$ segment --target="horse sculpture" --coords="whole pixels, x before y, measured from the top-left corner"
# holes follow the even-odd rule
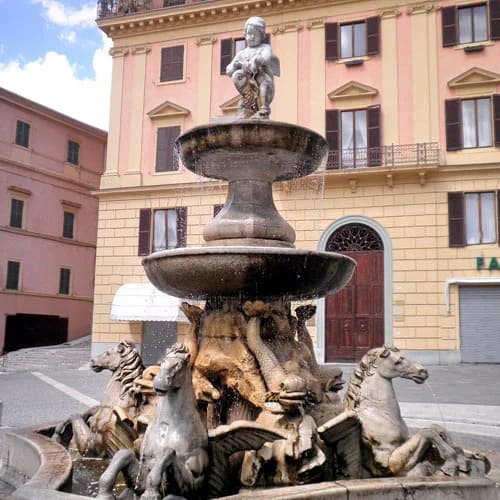
[[[58,441],[66,444],[72,437],[81,455],[92,457],[110,457],[120,449],[134,446],[134,442],[138,435],[133,426],[133,421],[139,414],[141,410],[140,403],[134,395],[134,384],[141,376],[144,370],[144,366],[134,344],[128,341],[123,341],[116,346],[106,351],[91,361],[91,367],[96,373],[106,369],[112,371],[112,376],[106,387],[101,403],[82,415],[74,415],[56,427],[54,437]]]
[[[337,476],[352,477],[373,477],[411,475],[423,475],[427,476],[440,473],[451,476],[457,476],[461,474],[482,475],[489,471],[489,463],[484,456],[464,451],[455,444],[445,429],[437,425],[422,429],[410,437],[407,426],[402,417],[392,382],[395,377],[407,378],[421,385],[428,377],[428,372],[424,367],[403,357],[398,349],[392,346],[386,346],[371,350],[364,356],[352,375],[344,400],[345,412],[322,426],[317,431],[327,441],[337,447],[337,463],[349,464],[335,471]],[[347,445],[337,442],[340,435],[348,436],[351,442]],[[357,428],[359,432],[345,432],[348,426]],[[359,439],[357,451],[353,439]]]
[[[231,479],[227,473],[227,458],[235,452],[260,448],[265,442],[286,437],[283,433],[266,429],[252,422],[235,422],[227,426],[221,426],[208,433],[198,411],[193,389],[190,365],[190,354],[188,348],[182,344],[175,344],[168,349],[153,383],[158,398],[155,417],[146,430],[138,459],[132,450],[123,449],[116,453],[108,467],[100,479],[97,499],[104,500],[115,499],[112,490],[119,472],[123,473],[127,487],[143,500],[157,500],[165,497],[195,499],[220,496],[225,492]]]

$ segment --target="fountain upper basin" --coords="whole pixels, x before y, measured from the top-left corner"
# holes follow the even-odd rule
[[[202,300],[212,296],[237,296],[247,298],[275,298],[286,297],[291,300],[306,300],[318,298],[337,291],[344,287],[351,278],[356,266],[355,261],[348,257],[330,252],[320,252],[273,247],[197,247],[160,251],[143,258],[143,264],[149,280],[160,290],[176,297]]]
[[[329,147],[321,135],[309,129],[291,124],[266,120],[238,120],[194,127],[179,137],[176,142],[176,151],[184,166],[189,170],[201,176],[231,181],[257,179],[270,182],[287,180],[304,176],[313,172],[325,163]]]

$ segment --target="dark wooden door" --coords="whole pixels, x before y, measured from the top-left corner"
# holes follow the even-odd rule
[[[342,252],[357,261],[357,267],[355,273],[350,283],[342,291],[326,297],[326,362],[347,362],[358,361],[369,349],[383,345],[384,341],[384,323],[383,250],[372,250],[370,251]]]

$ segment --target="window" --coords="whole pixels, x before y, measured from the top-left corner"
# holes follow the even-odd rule
[[[80,148],[79,144],[73,141],[69,140],[68,145],[67,162],[76,165],[80,164],[79,163],[79,148]]]
[[[23,224],[23,217],[24,201],[17,199],[12,198],[11,200],[10,223],[9,222],[10,227],[22,228]]]
[[[376,16],[359,22],[346,24],[330,23],[325,23],[325,55],[327,60],[346,59],[378,54],[380,50],[380,39],[379,41],[380,24],[379,17]]]
[[[472,99],[452,99],[445,101],[446,137],[448,151],[454,151],[469,148],[489,147],[494,145],[500,148],[500,95],[495,95],[491,97],[484,97]]]
[[[155,210],[145,209],[140,209],[139,230],[138,255],[147,255],[152,251],[156,251],[182,247],[186,246],[187,207],[175,207],[177,208]]]
[[[155,171],[158,172],[174,171],[178,169],[178,161],[174,151],[174,145],[176,140],[180,133],[180,127],[175,126],[173,127],[162,127],[157,129],[157,141],[156,160]]]
[[[19,290],[20,266],[20,262],[12,261],[8,261],[7,266],[6,289],[13,290]]]
[[[466,43],[484,41],[488,40],[487,17],[486,4],[473,6],[458,8],[458,21],[459,43]]]
[[[74,220],[75,216],[74,213],[70,212],[64,211],[63,220],[63,237],[66,238],[73,239],[74,235]]]
[[[373,106],[364,109],[339,111],[339,110],[326,110],[326,137],[330,150],[327,168],[345,168],[375,166],[381,165],[380,106]]]
[[[168,47],[161,49],[161,59],[160,80],[161,82],[182,80],[184,76],[184,45],[179,45],[181,46]]]
[[[488,9],[486,3],[476,4],[460,7],[453,6],[442,8],[442,38],[444,47],[453,46],[459,44],[467,44],[489,40],[500,40],[500,0],[490,0]]]
[[[21,121],[17,121],[16,134],[15,144],[28,148],[29,147],[30,129],[30,125],[27,123]]]
[[[341,112],[341,148],[342,152],[341,157],[342,164],[345,166],[366,166],[367,140],[367,110],[357,110],[355,111],[345,111]]]
[[[366,25],[364,21],[360,23],[341,25],[340,28],[340,42],[341,40],[340,58],[348,58],[366,56]]]
[[[246,42],[245,38],[230,38],[221,40],[220,65],[220,75],[226,75],[226,68],[231,62],[235,55],[242,50],[246,48]],[[270,34],[266,32],[265,36],[264,43],[270,44]]]
[[[70,294],[70,286],[71,270],[66,268],[61,268],[60,271],[59,292],[59,294],[68,295]]]
[[[461,101],[462,128],[463,138],[463,148],[487,147],[492,145],[491,107],[490,98],[483,98],[481,99],[470,99]]]
[[[472,245],[494,243],[497,241],[497,205],[500,192],[484,192],[466,193],[458,192],[456,193],[448,193],[449,240],[449,247],[462,247],[468,245]]]

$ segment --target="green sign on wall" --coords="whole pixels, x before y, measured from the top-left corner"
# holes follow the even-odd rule
[[[488,259],[488,265],[485,264],[487,264],[487,260],[483,257],[476,257],[476,269],[479,270],[500,270],[500,263],[499,263],[497,258],[493,257]]]

